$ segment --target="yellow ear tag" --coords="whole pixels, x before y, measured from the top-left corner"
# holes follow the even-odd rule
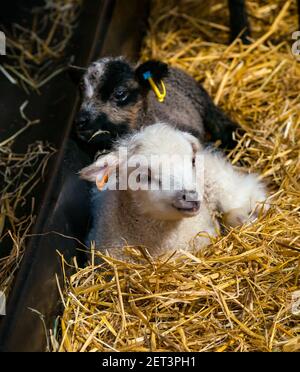
[[[163,103],[165,99],[166,95],[166,88],[164,82],[161,80],[160,82],[162,90],[162,92],[161,92],[156,84],[153,79],[150,71],[148,71],[143,75],[145,80],[148,80],[150,85],[156,96],[159,102]]]
[[[108,181],[109,177],[107,172],[100,180],[97,177],[96,181],[96,185],[99,191],[102,191],[105,185]]]

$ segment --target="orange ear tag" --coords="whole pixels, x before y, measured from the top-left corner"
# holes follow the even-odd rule
[[[101,179],[96,178],[96,185],[99,191],[102,191],[105,185],[108,181],[109,177],[107,172]]]

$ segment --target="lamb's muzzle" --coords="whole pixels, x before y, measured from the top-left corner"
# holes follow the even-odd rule
[[[176,198],[173,204],[174,208],[175,208],[182,213],[188,216],[192,216],[196,215],[199,211],[201,202],[200,202],[198,193],[197,192],[193,190],[194,191],[181,190],[183,191],[179,191],[175,197]]]

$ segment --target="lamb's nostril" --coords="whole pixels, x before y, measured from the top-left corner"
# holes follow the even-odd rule
[[[79,130],[83,129],[85,127],[86,121],[76,121],[76,125]]]
[[[200,200],[199,199],[198,193],[196,191],[192,190],[193,191],[184,191],[183,190],[182,195],[181,197],[183,201],[191,202],[196,201]]]
[[[90,114],[88,112],[84,111],[83,112],[79,112],[75,121],[76,125],[78,128],[79,129],[83,129],[90,120]]]

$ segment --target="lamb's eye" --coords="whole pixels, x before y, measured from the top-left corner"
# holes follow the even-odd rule
[[[127,89],[123,87],[120,87],[119,89],[118,87],[114,93],[114,96],[117,101],[122,102],[126,101],[126,100],[128,97],[129,93]]]
[[[195,167],[196,163],[196,157],[194,156],[192,160],[192,166]]]
[[[151,184],[151,169],[148,169],[148,176],[146,173],[142,174],[138,174],[136,180],[136,182],[140,183],[143,178],[143,182],[146,182],[147,179],[149,184],[150,182]]]
[[[151,183],[152,178],[152,174],[151,169],[148,169],[148,183]]]

